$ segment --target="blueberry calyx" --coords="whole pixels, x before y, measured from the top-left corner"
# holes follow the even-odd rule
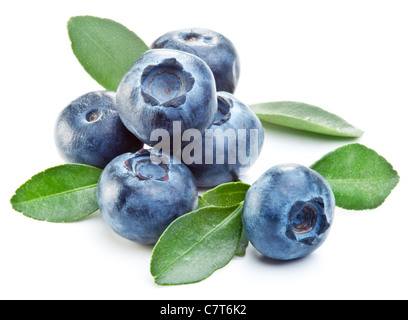
[[[146,92],[151,95],[162,98],[160,100],[169,100],[166,98],[174,98],[183,94],[184,90],[184,82],[182,77],[177,72],[170,70],[160,70],[151,76],[148,81],[146,87]],[[151,89],[152,93],[149,93]]]
[[[184,40],[189,42],[193,41],[197,41],[198,37],[197,34],[193,33],[191,34],[189,34],[184,37]]]
[[[96,121],[100,118],[101,114],[100,110],[96,109],[90,111],[86,114],[85,118],[87,122],[91,123]]]
[[[167,107],[177,107],[185,103],[185,97],[182,98],[185,94],[191,90],[195,81],[191,74],[185,71],[181,64],[174,59],[165,59],[162,64],[154,65],[150,65],[144,69],[142,77],[142,92],[145,102],[153,106],[160,105]]]
[[[302,201],[298,201],[293,205],[289,214],[289,221],[286,232],[286,236],[290,239],[308,245],[313,245],[320,235],[326,232],[330,227],[325,214],[323,214],[324,210],[324,204],[321,198],[316,198],[306,202]]]
[[[136,177],[140,180],[151,180],[166,181],[169,179],[168,174],[168,168],[166,165],[162,164],[158,164],[152,163],[150,159],[144,159],[139,161],[138,161],[134,167],[135,173],[136,173]]]
[[[315,227],[317,218],[317,214],[315,208],[310,205],[306,204],[291,222],[291,227],[294,233],[302,234],[305,233],[309,232]]]
[[[149,150],[141,150],[132,157],[124,161],[124,165],[134,176],[140,180],[148,180],[167,181],[169,178],[168,171],[169,173],[169,166],[166,164],[157,162],[152,160]]]
[[[197,32],[191,31],[192,32],[183,33],[180,35],[182,40],[183,39],[186,42],[192,43],[194,42],[200,42],[201,44],[206,43],[208,44],[209,42],[213,41],[213,36],[212,36],[209,34],[205,34]],[[196,44],[193,45],[201,45],[198,43]]]

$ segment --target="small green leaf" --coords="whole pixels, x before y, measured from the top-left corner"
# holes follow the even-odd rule
[[[102,170],[94,167],[78,164],[66,164],[48,169],[34,176],[24,184],[18,188],[11,200],[12,207],[17,211],[25,215],[34,219],[53,222],[69,222],[78,220],[98,210],[98,206],[96,194],[97,183]]]
[[[230,183],[226,183],[218,186],[208,191],[202,195],[202,200],[209,205],[217,206],[222,207],[235,207],[239,205],[245,198],[246,193],[249,189],[250,185],[240,182],[232,182]]]
[[[283,101],[279,102],[271,102],[249,105],[261,120],[271,123],[296,129],[327,135],[343,137],[360,137],[364,132],[353,126],[338,116],[328,112],[318,107],[304,103],[287,101]]]
[[[336,205],[342,208],[352,210],[359,210],[372,209],[381,205],[385,200],[399,181],[399,175],[385,159],[374,151],[360,144],[350,144],[339,148],[329,153],[310,167],[320,173],[326,178],[333,190],[336,200]]]
[[[241,217],[243,202],[237,208],[207,207],[202,208],[182,216],[174,221],[165,231],[162,235],[154,248],[151,261],[151,273],[155,279],[156,283],[162,285],[175,285],[193,283],[198,282],[208,277],[216,270],[225,266],[234,257],[241,239],[242,233],[242,226]]]
[[[79,61],[87,72],[101,85],[108,90],[116,91],[121,79],[134,63],[143,53],[149,49],[147,45],[134,33],[122,25],[112,20],[89,16],[77,16],[71,18],[68,22],[68,31],[73,51]]]
[[[217,206],[225,208],[237,208],[244,199],[249,186],[243,183],[227,183],[227,184],[216,187],[212,190],[208,191],[202,196],[199,196],[198,209],[211,206]],[[242,230],[241,240],[236,251],[236,255],[241,257],[245,256],[246,251],[249,241],[246,235],[244,230]],[[203,199],[203,196],[207,197],[211,201],[215,203],[213,204],[209,203]],[[228,193],[228,189],[233,193],[230,194]],[[231,199],[227,198],[232,195]]]

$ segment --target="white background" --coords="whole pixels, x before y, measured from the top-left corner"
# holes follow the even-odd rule
[[[408,8],[405,1],[347,0],[207,1],[20,1],[2,2],[0,12],[1,149],[0,272],[0,299],[11,299],[395,299],[408,299],[408,237],[406,127],[406,111],[408,107]],[[304,259],[283,263],[262,258],[250,245],[244,258],[235,258],[226,266],[201,283],[174,287],[162,287],[155,285],[148,269],[152,247],[135,244],[114,234],[104,222],[99,212],[80,222],[59,224],[35,221],[12,210],[9,201],[15,190],[33,175],[50,167],[63,163],[56,150],[53,138],[54,123],[58,114],[68,103],[84,93],[102,89],[83,69],[72,52],[66,28],[67,19],[76,15],[92,15],[116,20],[135,32],[149,45],[164,32],[181,28],[204,27],[219,31],[233,41],[241,57],[242,73],[236,96],[247,104],[270,101],[291,100],[314,104],[338,115],[366,132],[360,139],[350,140],[333,138],[267,125],[266,141],[261,157],[244,180],[251,183],[271,166],[286,162],[293,162],[309,165],[328,152],[348,143],[359,142],[375,150],[389,161],[400,174],[402,180],[383,205],[375,210],[356,212],[337,209],[335,222],[327,242],[313,254]]]

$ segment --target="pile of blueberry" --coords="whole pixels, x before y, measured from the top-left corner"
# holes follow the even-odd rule
[[[240,75],[240,64],[237,52],[230,40],[218,33],[204,29],[187,29],[167,33],[156,40],[148,51],[141,56],[124,76],[116,92],[100,91],[85,94],[68,105],[59,115],[55,129],[55,139],[58,150],[65,161],[95,166],[103,169],[98,184],[98,204],[103,217],[116,233],[128,239],[141,243],[155,243],[169,224],[181,215],[196,209],[198,200],[197,187],[213,187],[220,184],[238,180],[240,173],[252,165],[261,153],[264,136],[262,124],[252,110],[233,95]],[[262,253],[273,258],[286,260],[306,255],[322,243],[332,222],[334,209],[334,197],[328,184],[319,174],[305,167],[293,165],[271,167],[248,191],[242,217],[245,230],[251,243]],[[213,132],[222,132],[221,139]],[[256,145],[255,152],[250,148]]]

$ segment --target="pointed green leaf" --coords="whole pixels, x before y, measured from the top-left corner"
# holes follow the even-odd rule
[[[73,51],[79,61],[87,72],[101,85],[108,90],[116,91],[120,81],[133,64],[143,53],[149,49],[147,45],[134,33],[122,25],[112,20],[89,16],[77,16],[71,18],[68,23],[68,31]]]
[[[353,126],[338,116],[328,112],[318,107],[304,103],[287,101],[283,101],[279,102],[269,102],[249,105],[261,120],[271,123],[296,129],[327,135],[343,137],[360,137],[364,132]]]
[[[29,217],[39,220],[54,222],[69,222],[78,220],[98,210],[98,206],[96,194],[97,183],[102,170],[94,167],[78,164],[67,164],[48,169],[34,176],[24,184],[18,188],[11,200],[12,207],[17,211]]]
[[[242,231],[241,215],[243,203],[237,208],[207,207],[196,210],[177,219],[166,229],[157,243],[153,251],[151,262],[151,273],[154,277],[157,284],[164,285],[175,285],[192,283],[201,281],[211,275],[216,270],[225,266],[232,259],[236,252],[241,239]]]
[[[226,183],[218,186],[208,191],[202,195],[202,201],[210,205],[224,207],[231,207],[238,206],[245,198],[246,193],[249,189],[250,185],[240,182],[232,182],[230,183]]]
[[[373,209],[381,205],[385,200],[399,181],[399,175],[385,159],[374,151],[360,144],[350,144],[339,148],[329,153],[310,167],[323,175],[329,183],[334,193],[336,200],[336,205],[344,209],[357,210]]]

